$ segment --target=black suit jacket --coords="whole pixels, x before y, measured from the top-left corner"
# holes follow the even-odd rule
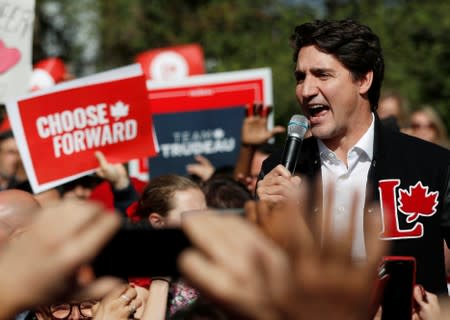
[[[429,292],[442,293],[447,292],[443,250],[443,239],[450,245],[450,188],[449,184],[450,168],[450,151],[433,144],[406,135],[383,126],[375,116],[374,151],[373,158],[369,172],[367,190],[366,195],[379,203],[380,199],[380,182],[387,181],[395,181],[398,185],[395,190],[397,211],[401,205],[399,201],[401,192],[404,200],[413,187],[417,187],[420,181],[422,191],[428,187],[427,192],[439,192],[437,199],[438,203],[434,208],[435,214],[418,215],[417,219],[410,223],[406,221],[408,215],[398,211],[396,216],[400,230],[409,230],[418,224],[422,224],[423,236],[408,238],[408,237],[389,239],[392,243],[391,248],[391,255],[415,256],[417,263],[417,283],[422,284]],[[321,184],[321,179],[315,179],[320,173],[321,163],[316,138],[312,137],[304,140],[298,162],[297,173],[307,178],[312,185],[317,181]],[[265,175],[280,163],[281,151],[273,154],[263,162],[259,178],[263,179]],[[364,215],[371,214],[371,210],[366,207]]]

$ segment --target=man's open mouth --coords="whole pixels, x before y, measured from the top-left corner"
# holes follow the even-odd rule
[[[313,105],[309,106],[308,111],[309,116],[312,117],[317,117],[322,115],[331,108],[328,107],[328,106],[320,104],[316,104],[318,105]]]

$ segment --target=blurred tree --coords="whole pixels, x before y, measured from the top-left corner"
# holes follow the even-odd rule
[[[105,0],[100,2],[100,10],[102,14],[101,35],[102,42],[100,51],[102,68],[108,68],[130,62],[136,54],[147,49],[194,42],[198,43],[203,47],[207,63],[207,72],[219,72],[264,67],[271,67],[273,74],[274,97],[277,123],[286,123],[289,116],[299,110],[294,95],[295,83],[290,70],[293,70],[292,55],[289,45],[289,36],[295,25],[314,17],[314,10],[303,5],[285,6],[280,0],[226,1],[209,0],[199,1],[151,1],[139,0],[135,1],[119,0],[113,1]]]
[[[351,17],[370,26],[380,37],[384,53],[386,65],[384,88],[398,91],[408,99],[413,110],[425,103],[434,106],[450,130],[450,80],[448,76],[450,72],[450,48],[448,44],[450,40],[450,5],[449,1],[385,0],[361,0],[359,1],[338,1],[342,4],[331,13],[328,17],[339,19]]]
[[[380,36],[386,60],[385,88],[398,90],[409,99],[413,108],[425,103],[435,105],[448,127],[450,120],[448,102],[450,98],[450,80],[447,76],[450,70],[449,50],[450,28],[450,2],[434,0],[425,1],[411,0],[324,0],[308,7],[312,1],[264,0],[199,0],[191,1],[175,0],[171,1],[153,0],[37,0],[37,20],[34,47],[35,60],[54,52],[69,61],[76,76],[133,63],[135,54],[153,48],[197,42],[204,48],[208,72],[216,72],[265,67],[272,68],[276,123],[285,125],[291,114],[299,112],[294,91],[292,52],[289,47],[289,38],[295,26],[309,20],[320,17],[340,19],[350,17],[368,25]]]

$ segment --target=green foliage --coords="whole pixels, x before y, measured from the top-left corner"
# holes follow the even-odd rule
[[[289,46],[289,38],[295,26],[318,17],[334,18],[338,19],[352,17],[368,25],[380,36],[386,60],[385,88],[397,90],[408,98],[413,109],[425,103],[433,105],[445,119],[445,124],[450,125],[450,112],[447,104],[450,99],[450,45],[450,3],[445,1],[367,0],[324,0],[322,6],[307,7],[304,1],[270,0],[174,0],[170,1],[154,0],[37,0],[38,16],[34,47],[35,57],[41,57],[55,50],[69,62],[76,76],[86,73],[86,64],[90,63],[94,72],[132,63],[137,53],[153,48],[197,42],[204,48],[208,72],[216,72],[265,67],[271,67],[273,75],[274,99],[276,112],[275,123],[285,125],[291,114],[299,111],[295,96],[295,84],[292,74],[293,69],[292,52]],[[80,35],[81,29],[85,38],[100,39],[98,54],[89,60],[83,57],[84,43],[72,41]],[[59,6],[62,19],[44,14],[40,8],[45,4],[56,2]],[[91,28],[81,28],[87,18]]]
[[[383,1],[375,1],[363,0],[351,3],[348,1],[333,13],[332,17],[338,19],[346,17],[351,17],[370,26],[380,37],[385,56],[386,68],[384,88],[397,91],[407,98],[411,109],[416,109],[425,104],[433,106],[443,118],[448,129],[450,125],[450,112],[449,108],[450,94],[450,80],[448,76],[450,72],[450,15],[450,3],[445,1],[403,1],[399,0]]]

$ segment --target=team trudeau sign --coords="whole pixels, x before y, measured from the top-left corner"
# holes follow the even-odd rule
[[[124,162],[136,157],[153,156],[156,152],[151,126],[151,116],[143,73],[130,76],[122,71],[120,76],[111,81],[102,80],[101,82],[90,83],[80,82],[74,87],[65,88],[47,93],[19,100],[15,103],[8,104],[8,108],[24,164],[34,192],[39,192],[91,172],[99,166],[93,154],[97,150],[101,150],[110,162]]]

